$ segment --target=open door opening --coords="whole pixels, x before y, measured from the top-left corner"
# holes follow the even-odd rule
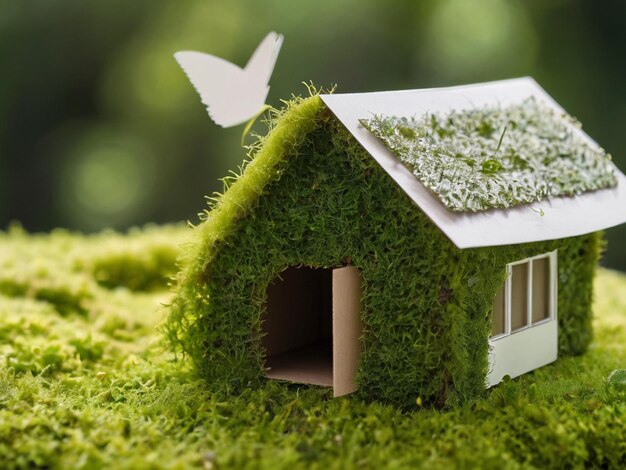
[[[289,267],[268,287],[266,313],[262,327],[262,343],[266,353],[266,377],[274,379],[333,387],[335,396],[351,393],[356,389],[354,382],[361,349],[360,338],[362,331],[360,320],[361,304],[360,295],[361,278],[357,268],[350,266],[336,269],[318,269],[303,267]]]
[[[270,378],[286,380],[294,382],[328,386],[332,386],[332,270],[301,267],[291,267],[284,271],[268,288],[266,316],[263,323],[263,331],[262,344],[266,352],[266,375]]]

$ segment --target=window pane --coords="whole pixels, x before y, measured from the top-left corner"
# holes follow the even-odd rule
[[[505,333],[505,309],[504,305],[505,297],[505,286],[503,285],[496,297],[494,302],[493,311],[493,319],[492,336],[496,336]]]
[[[528,263],[524,263],[523,264],[513,265],[512,270],[511,309],[511,331],[514,331],[527,325],[528,287]]]
[[[549,258],[541,258],[533,261],[532,294],[532,320],[534,324],[549,317],[550,309],[550,281]]]

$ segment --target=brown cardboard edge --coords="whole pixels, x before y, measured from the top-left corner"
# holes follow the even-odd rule
[[[361,278],[360,271],[355,266],[348,266],[333,270],[333,391],[336,398],[353,392],[357,389],[355,380],[362,348],[360,339],[362,330],[361,317],[362,306],[361,301]]]

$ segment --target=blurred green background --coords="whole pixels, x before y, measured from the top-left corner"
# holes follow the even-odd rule
[[[286,36],[272,80],[269,103],[278,107],[280,98],[307,92],[301,82],[311,80],[318,86],[337,84],[339,93],[443,86],[528,75],[534,76],[568,111],[582,121],[586,131],[612,153],[617,164],[626,171],[626,1],[508,0],[369,1],[239,0],[218,1],[104,0],[0,0],[0,228],[6,228],[11,221],[19,221],[30,231],[44,231],[59,226],[89,232],[108,227],[123,228],[148,222],[197,220],[196,214],[204,208],[204,196],[222,188],[218,179],[239,165],[245,154],[239,143],[242,127],[225,130],[214,125],[171,54],[183,48],[209,52],[243,66],[262,37],[272,29]],[[604,264],[626,271],[626,227],[608,230],[609,248]]]

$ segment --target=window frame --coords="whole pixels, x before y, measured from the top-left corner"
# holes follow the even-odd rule
[[[557,255],[558,249],[550,252],[541,254],[506,264],[507,279],[504,286],[505,290],[504,295],[504,332],[494,336],[490,336],[490,341],[495,341],[524,331],[551,321],[556,320],[557,316],[558,294],[558,265],[557,267],[558,257]],[[511,327],[513,266],[528,263],[527,276],[527,312],[526,325],[511,332]],[[549,300],[548,304],[549,312],[548,317],[533,323],[533,261],[541,259],[547,259],[549,264],[549,273],[548,290]],[[492,309],[492,322],[493,320],[493,313],[494,309]]]

